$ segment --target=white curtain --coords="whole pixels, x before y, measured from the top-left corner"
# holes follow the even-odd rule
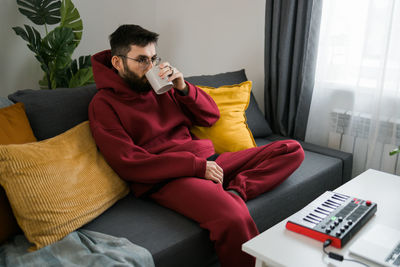
[[[353,153],[353,177],[370,168],[400,175],[400,161],[397,155],[389,157],[389,152],[400,144],[400,0],[324,0],[315,83],[305,141]]]

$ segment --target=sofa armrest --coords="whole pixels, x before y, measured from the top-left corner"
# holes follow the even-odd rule
[[[304,150],[306,150],[333,157],[337,158],[341,160],[342,160],[342,182],[343,184],[350,180],[352,176],[353,154],[345,152],[329,148],[324,147],[306,142],[297,140],[302,146]],[[266,138],[271,141],[290,139],[291,138],[288,138],[273,134],[267,137]]]

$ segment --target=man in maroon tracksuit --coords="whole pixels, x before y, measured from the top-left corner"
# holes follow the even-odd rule
[[[138,197],[146,195],[161,205],[176,211],[198,222],[201,227],[210,231],[210,238],[214,243],[222,267],[254,266],[254,258],[241,251],[241,245],[258,234],[258,230],[250,215],[245,202],[275,187],[287,178],[301,163],[304,158],[304,153],[300,145],[295,141],[289,140],[276,142],[263,146],[236,152],[228,152],[216,156],[211,140],[200,140],[191,134],[190,127],[196,125],[210,127],[219,119],[219,110],[212,98],[200,89],[184,80],[183,74],[166,62],[160,64],[161,70],[159,74],[173,82],[174,88],[161,95],[155,94],[144,75],[158,60],[155,47],[159,35],[135,25],[121,25],[110,37],[111,50],[102,51],[92,57],[93,72],[98,90],[89,107],[89,116],[92,133],[100,150],[109,164],[122,178],[130,183],[132,191]]]

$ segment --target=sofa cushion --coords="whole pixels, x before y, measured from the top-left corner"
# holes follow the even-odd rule
[[[84,121],[88,119],[88,106],[92,98],[97,91],[95,84],[76,88],[62,88],[51,90],[33,90],[31,89],[21,90],[9,95],[9,99],[15,102],[20,102],[24,103],[27,115],[34,133],[38,140],[43,140],[58,135]]]
[[[156,266],[161,267],[186,266],[210,266],[210,261],[215,260],[215,254],[212,243],[209,239],[209,232],[199,227],[197,223],[171,210],[165,208],[147,199],[138,199],[130,194],[94,220],[82,228],[121,237],[125,237],[132,242],[146,248],[152,253]],[[262,232],[298,210],[327,190],[332,190],[341,184],[341,160],[313,152],[305,151],[305,159],[300,167],[287,179],[275,189],[246,202],[250,212],[258,228]],[[272,142],[265,138],[255,140],[259,146]]]
[[[215,87],[219,87],[224,85],[228,85],[239,84],[243,82],[248,80],[245,73],[244,68],[242,70],[211,75],[207,75],[186,77],[185,80],[193,84],[198,85],[208,86]],[[255,139],[256,138],[261,137],[265,137],[273,133],[268,123],[265,119],[257,103],[253,93],[251,93],[250,98],[250,102],[248,107],[246,111],[247,123]]]
[[[12,102],[4,98],[0,98],[0,122],[1,127],[0,130],[0,145],[7,144],[18,144],[37,141],[33,133],[28,120],[22,103],[13,104]],[[1,222],[0,233],[0,244],[7,240],[8,238],[21,231],[16,221],[5,193],[4,189],[0,185],[0,218]]]
[[[6,107],[0,109],[0,126],[1,124],[0,133],[0,144],[19,144],[37,141],[33,133],[25,111],[24,104],[22,103],[17,103],[10,106]]]
[[[27,239],[34,244],[33,251],[59,240],[96,217],[129,192],[128,187],[108,165],[98,150],[91,134],[88,121],[86,121],[60,135],[45,141],[14,145],[0,145],[0,183],[4,188],[18,223],[24,232]]]
[[[148,249],[152,254],[156,267],[192,266],[197,267],[208,266],[210,259],[215,259],[215,254],[213,245],[209,238],[209,232],[199,227],[197,223],[171,210],[161,206],[148,199],[136,198],[131,193],[128,196],[122,199],[96,219],[82,227],[84,229],[95,231],[118,237],[125,237],[133,243]]]
[[[220,119],[211,127],[205,127],[195,126],[191,128],[191,132],[196,136],[202,139],[210,139],[214,146],[216,153],[221,154],[224,152],[233,152],[251,148],[256,146],[251,132],[246,122],[245,111],[247,109],[249,102],[252,83],[251,81],[247,81],[237,85],[222,86],[218,88],[201,86],[200,88],[212,97],[218,106],[220,113]]]

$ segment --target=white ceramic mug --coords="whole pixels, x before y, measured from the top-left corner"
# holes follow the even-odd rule
[[[155,92],[156,93],[158,94],[162,94],[168,91],[173,88],[173,83],[168,81],[168,76],[163,79],[158,75],[160,71],[160,67],[161,66],[157,65],[151,68],[145,75],[150,84]]]

